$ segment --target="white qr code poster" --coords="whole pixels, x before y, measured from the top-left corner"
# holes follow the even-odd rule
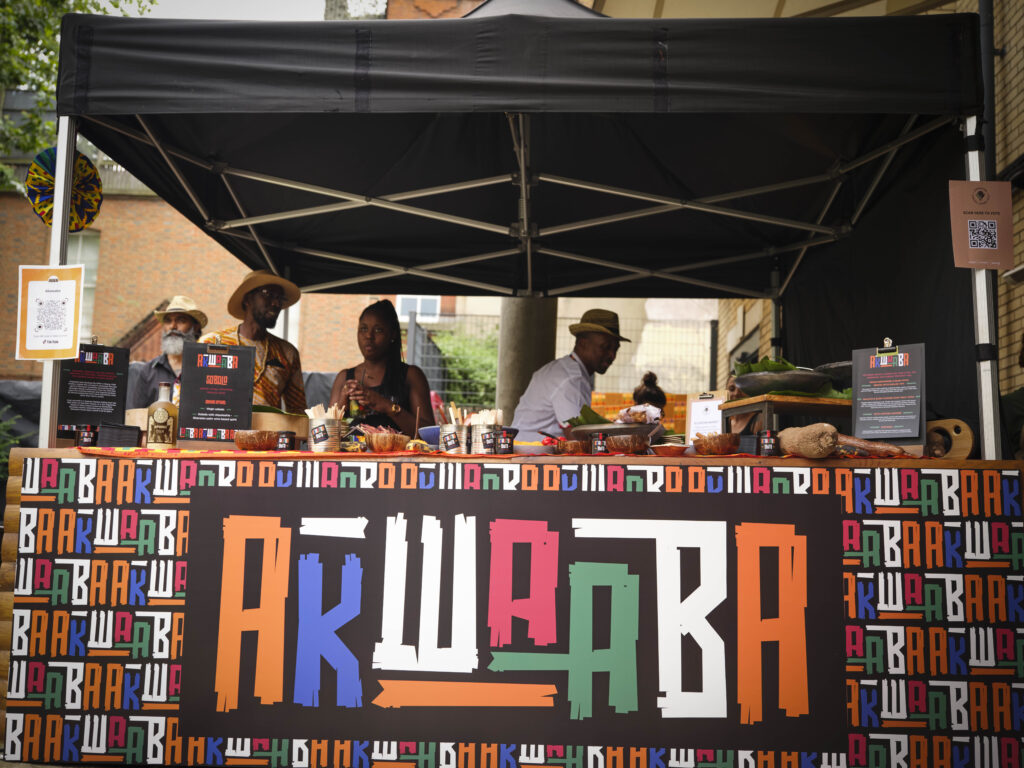
[[[1014,266],[1012,239],[1012,195],[1010,182],[949,181],[951,231],[955,266],[978,269],[1008,269]]]
[[[54,267],[20,265],[19,271],[17,359],[30,360],[50,360],[74,358],[78,355],[80,314],[84,269],[82,265]]]

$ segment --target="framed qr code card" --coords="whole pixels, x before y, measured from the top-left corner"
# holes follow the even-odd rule
[[[951,231],[955,266],[978,269],[1008,269],[1014,266],[1013,246],[1012,197],[1010,182],[949,181]]]
[[[83,278],[83,265],[63,266],[36,266],[20,265],[19,269],[18,324],[16,358],[20,360],[52,360],[77,358],[79,349],[79,325]]]

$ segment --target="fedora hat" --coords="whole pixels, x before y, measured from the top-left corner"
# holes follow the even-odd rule
[[[284,292],[283,308],[289,307],[299,301],[301,293],[297,285],[287,279],[277,276],[266,270],[257,270],[249,273],[233,293],[229,299],[227,307],[229,314],[238,319],[245,319],[245,312],[242,303],[246,294],[255,289],[268,285],[276,285],[281,286]]]
[[[189,316],[198,322],[200,329],[204,328],[208,321],[207,315],[197,308],[196,304],[190,297],[182,295],[176,295],[170,301],[167,307],[162,310],[155,310],[154,315],[162,322],[165,316],[169,314],[184,314]]]
[[[619,319],[617,313],[604,309],[596,308],[587,310],[582,316],[579,323],[570,324],[569,330],[574,336],[589,332],[596,332],[609,335],[621,341],[631,341],[619,334]]]

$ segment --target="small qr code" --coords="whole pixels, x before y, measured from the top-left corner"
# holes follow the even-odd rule
[[[997,224],[997,220],[974,220],[968,219],[969,248],[974,249],[998,249]]]
[[[67,323],[67,301],[62,299],[37,300],[36,327],[37,332],[53,332],[63,330]]]

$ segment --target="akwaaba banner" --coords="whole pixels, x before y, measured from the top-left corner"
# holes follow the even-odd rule
[[[1024,536],[1019,471],[986,469],[753,467],[109,458],[32,458],[24,460],[4,749],[6,759],[35,762],[266,766],[274,768],[635,768],[1020,765],[1024,710]]]

